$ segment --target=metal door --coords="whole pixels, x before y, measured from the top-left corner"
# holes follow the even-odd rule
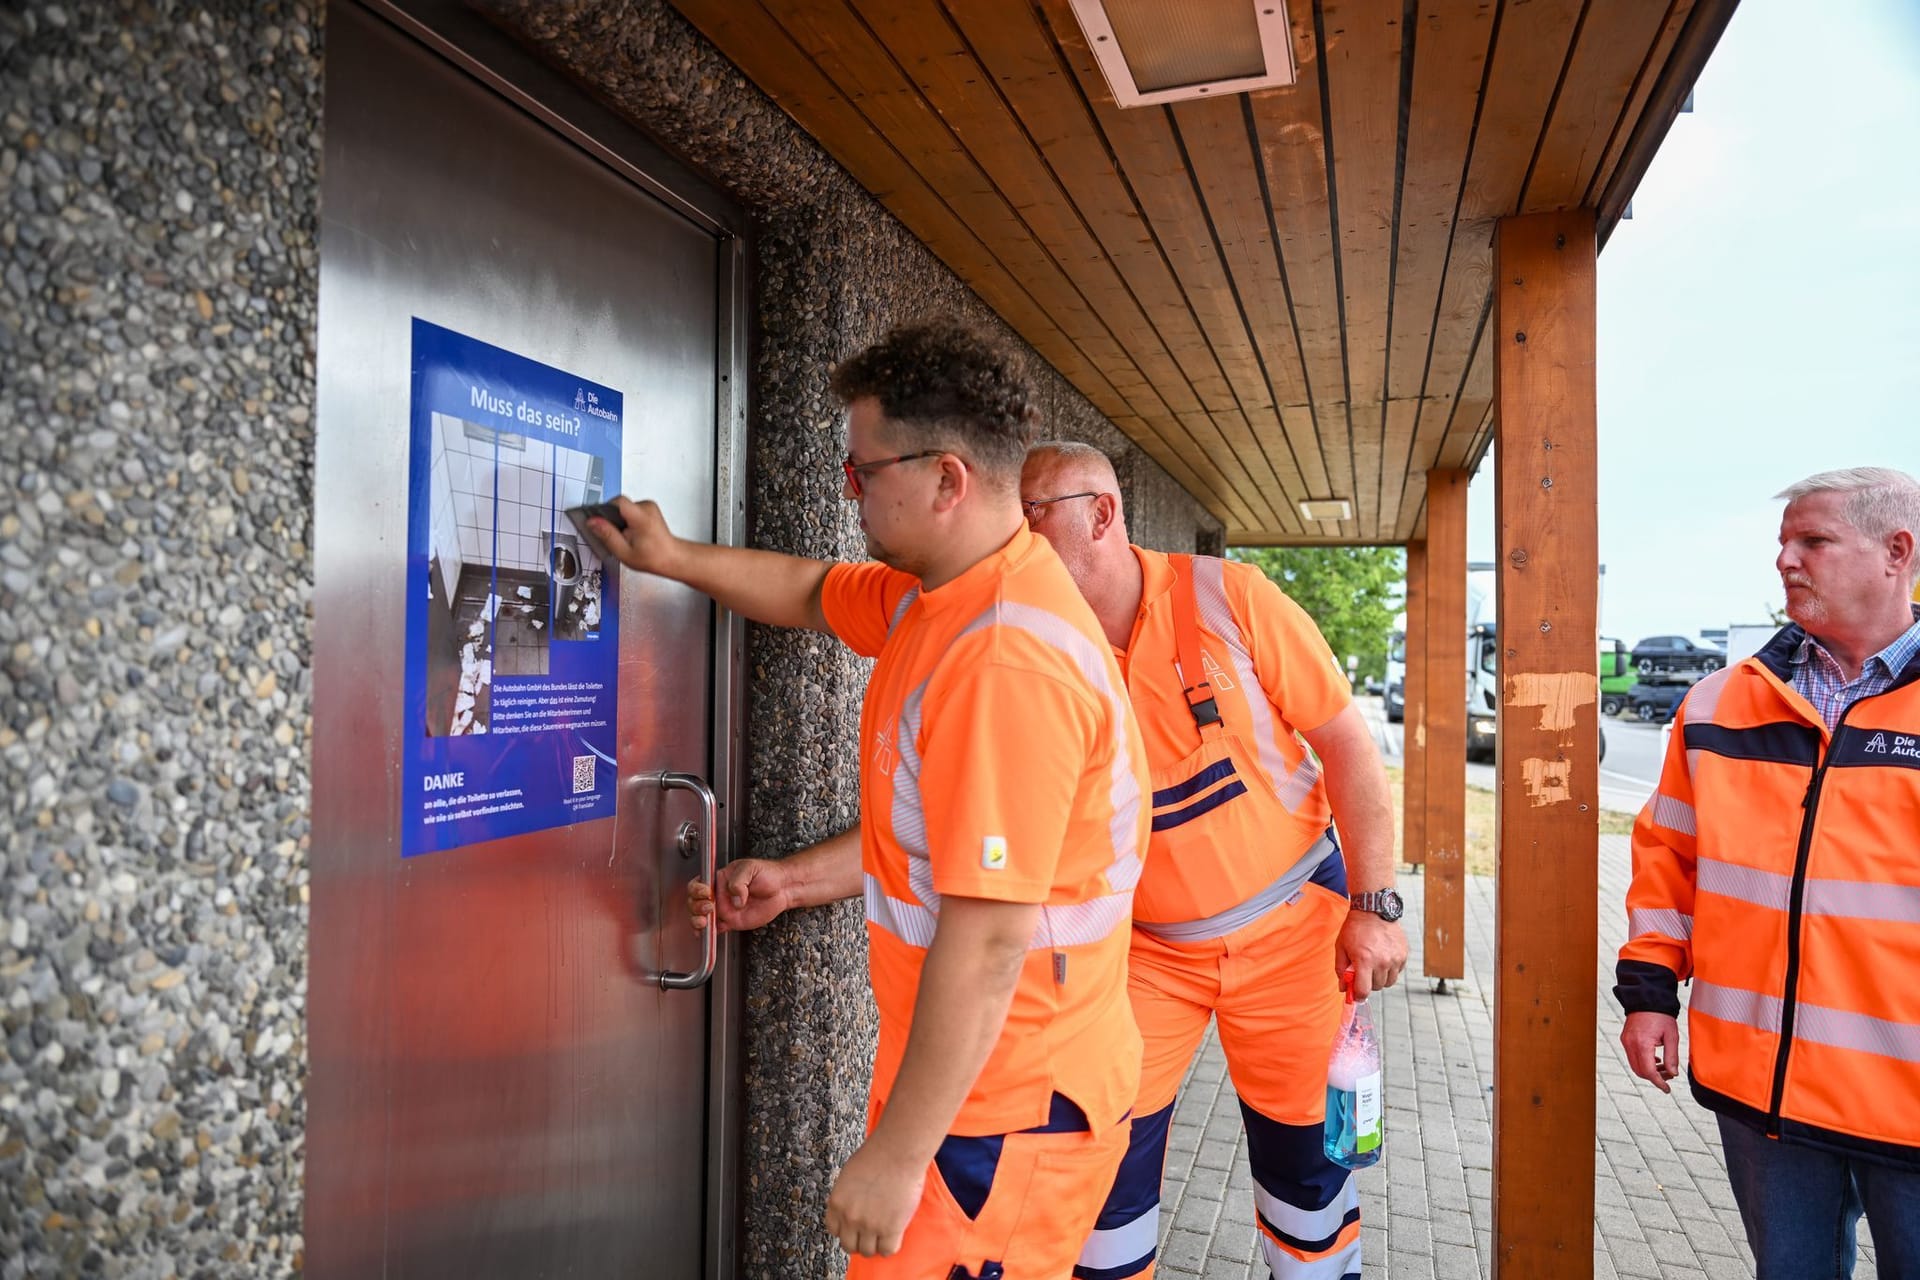
[[[314,828],[310,962],[306,1273],[314,1277],[694,1277],[725,1272],[726,1180],[709,1153],[726,1148],[724,1030],[710,991],[667,989],[662,974],[698,970],[704,949],[679,904],[709,830],[724,844],[731,789],[734,633],[699,595],[629,573],[619,582],[618,767],[624,780],[615,816],[402,859],[398,836],[409,460],[409,332],[414,317],[623,392],[626,409],[621,465],[626,488],[658,499],[677,532],[727,542],[737,535],[737,247],[614,162],[618,157],[422,38],[402,11],[335,2],[327,17],[316,497]],[[661,785],[667,774],[709,778],[720,789],[719,819],[692,794]]]

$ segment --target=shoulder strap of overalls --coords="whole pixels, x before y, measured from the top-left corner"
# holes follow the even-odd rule
[[[1173,612],[1177,659],[1187,703],[1201,737],[1208,741],[1221,732],[1221,719],[1202,658],[1193,564],[1195,557],[1187,554],[1171,554],[1168,558],[1174,574]]]

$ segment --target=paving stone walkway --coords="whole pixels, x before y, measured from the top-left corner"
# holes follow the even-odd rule
[[[1387,1159],[1361,1176],[1365,1280],[1470,1280],[1491,1275],[1493,880],[1467,878],[1467,976],[1440,993],[1421,973],[1421,879],[1410,875],[1401,882],[1409,907],[1405,924],[1414,949],[1406,981],[1374,1000],[1387,1051]],[[1622,1017],[1610,994],[1613,961],[1624,938],[1624,899],[1630,864],[1627,836],[1601,837],[1599,1020],[1594,1044],[1598,1091],[1594,1276],[1603,1279],[1751,1278],[1754,1270],[1722,1162],[1716,1121],[1680,1088],[1665,1096],[1628,1074],[1617,1042]],[[1163,1280],[1267,1280],[1259,1260],[1247,1162],[1237,1103],[1218,1042],[1210,1035],[1183,1088],[1171,1130],[1159,1273]],[[1863,1223],[1859,1277],[1875,1272]]]

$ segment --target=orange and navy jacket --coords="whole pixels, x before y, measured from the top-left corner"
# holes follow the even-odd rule
[[[880,564],[836,565],[823,586],[822,607],[829,626],[852,650],[876,658],[862,712],[861,829],[870,971],[880,1022],[871,1100],[884,1107],[906,1048],[923,969],[945,898],[951,896],[1039,904],[1042,910],[1012,1002],[995,1047],[948,1132],[962,1137],[1007,1134],[1048,1124],[1056,1093],[1074,1102],[1097,1132],[1119,1123],[1136,1096],[1143,1047],[1127,995],[1128,921],[1146,847],[1145,758],[1119,673],[1097,620],[1051,546],[1022,525],[1004,548],[938,589],[923,590],[918,579]]]
[[[1172,942],[1220,938],[1258,921],[1314,881],[1345,897],[1344,867],[1328,834],[1330,807],[1317,762],[1299,735],[1332,721],[1351,701],[1349,684],[1313,621],[1255,566],[1211,557],[1174,555],[1133,547],[1144,576],[1141,608],[1121,661],[1152,769],[1152,852],[1135,895],[1134,925]],[[1184,672],[1179,665],[1177,577],[1189,567],[1197,611],[1200,674]],[[1203,676],[1220,723],[1201,730],[1187,690],[1201,685]]]
[[[1790,659],[1806,633],[1789,625],[1754,657],[1702,679],[1682,702],[1658,787],[1633,827],[1628,939],[1619,956],[1616,994],[1625,1010],[1678,1014],[1677,982],[1689,979],[1690,1084],[1704,1107],[1761,1125],[1770,1136],[1920,1169],[1920,657],[1909,661],[1890,690],[1852,703],[1832,731],[1792,685]]]

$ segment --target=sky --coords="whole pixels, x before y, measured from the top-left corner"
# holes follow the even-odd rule
[[[1773,565],[1782,506],[1770,496],[1814,472],[1842,466],[1885,465],[1920,475],[1920,4],[1912,0],[1827,0],[1814,10],[1782,0],[1744,0],[1695,86],[1693,113],[1679,115],[1598,262],[1599,533],[1603,578],[1601,633],[1633,643],[1643,636],[1766,621],[1783,597]],[[1496,555],[1492,456],[1469,488],[1469,559],[1490,561]]]

